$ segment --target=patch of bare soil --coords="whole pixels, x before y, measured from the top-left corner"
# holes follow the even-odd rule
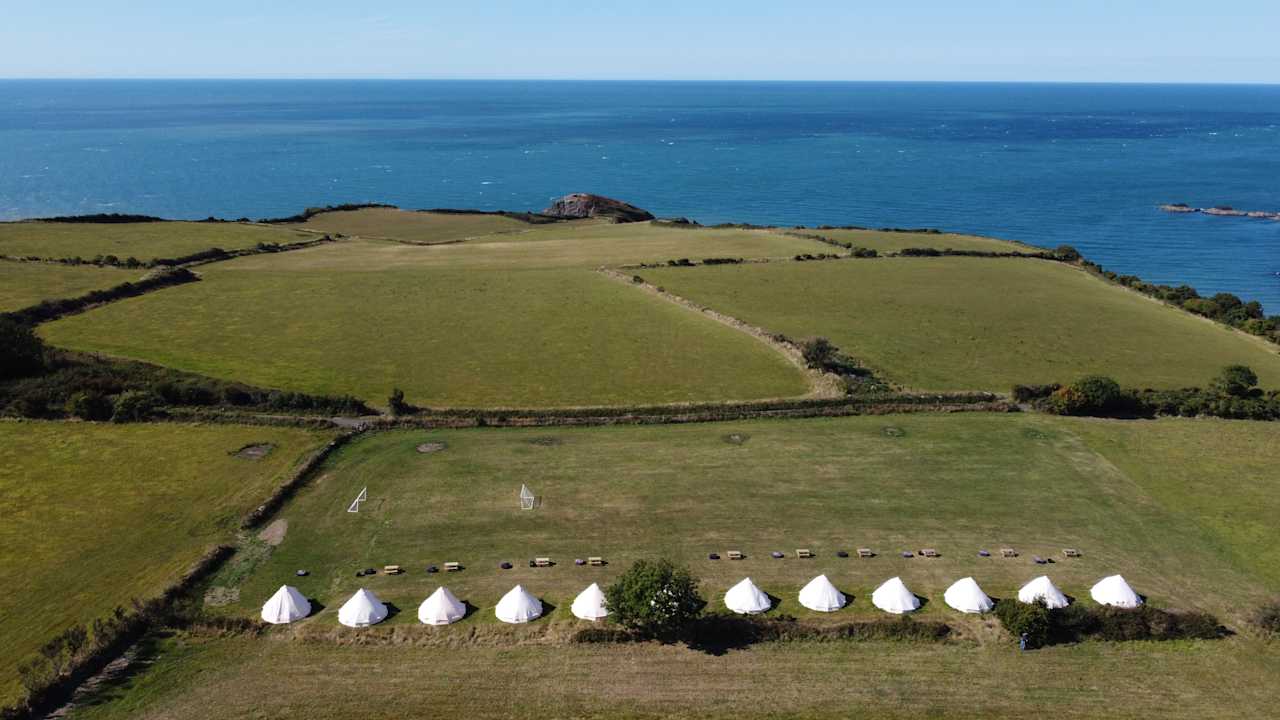
[[[278,546],[284,539],[288,529],[288,520],[282,518],[276,520],[271,523],[258,534],[258,539],[270,546]]]
[[[727,443],[735,445],[743,445],[751,437],[747,434],[743,433],[732,433],[723,437],[723,440]]]
[[[240,593],[239,588],[232,588],[217,586],[208,589],[204,597],[204,605],[208,607],[218,607],[230,605],[239,601]]]
[[[427,454],[435,453],[445,450],[447,447],[447,443],[443,442],[428,442],[417,445],[416,449],[418,453]]]
[[[262,459],[271,453],[274,449],[274,445],[267,443],[246,445],[233,454],[237,457],[253,460]]]

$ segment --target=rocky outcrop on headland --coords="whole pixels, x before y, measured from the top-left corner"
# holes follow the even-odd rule
[[[1207,215],[1225,217],[1242,217],[1254,219],[1264,219],[1280,221],[1280,212],[1252,211],[1238,210],[1229,206],[1216,206],[1208,208],[1193,207],[1183,203],[1175,203],[1173,204],[1163,204],[1158,206],[1160,210],[1171,213],[1180,214],[1198,213]]]
[[[654,215],[647,211],[619,200],[587,193],[572,193],[556,200],[541,214],[562,218],[594,218],[598,217],[609,218],[619,223],[648,221],[654,219]]]

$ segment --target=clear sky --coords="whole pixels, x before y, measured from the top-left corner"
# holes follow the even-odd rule
[[[888,0],[634,0],[624,3],[607,0],[364,0],[43,0],[39,3],[8,0],[0,11],[0,77],[525,78],[783,80],[980,80],[1280,83],[1280,0]]]

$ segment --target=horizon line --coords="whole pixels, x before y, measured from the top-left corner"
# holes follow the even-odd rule
[[[702,83],[744,84],[967,84],[1036,85],[1110,85],[1215,86],[1252,86],[1269,87],[1280,86],[1280,80],[1274,81],[1227,80],[1219,81],[1137,80],[1066,80],[948,79],[745,79],[705,78],[606,78],[584,77],[442,77],[420,76],[52,76],[0,76],[0,82],[157,82],[161,81],[180,82],[339,82],[541,82],[652,83],[691,84]]]

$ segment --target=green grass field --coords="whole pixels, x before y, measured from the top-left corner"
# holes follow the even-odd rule
[[[0,224],[0,254],[49,258],[81,257],[89,260],[98,255],[115,255],[122,259],[133,257],[144,261],[156,258],[174,258],[214,248],[232,250],[252,247],[260,243],[287,244],[312,239],[314,235],[280,227],[231,223],[166,222],[140,223],[71,223],[14,222]]]
[[[0,584],[7,589],[0,601],[0,705],[17,691],[15,666],[43,642],[75,622],[86,623],[135,598],[149,597],[170,584],[209,548],[231,538],[241,516],[263,501],[305,451],[321,443],[321,434],[293,429],[222,426],[126,425],[75,423],[1,422],[0,433]],[[265,459],[251,460],[234,456],[237,450],[252,443],[271,443],[277,447]]]
[[[832,229],[797,229],[792,232],[801,235],[816,235],[844,242],[852,243],[856,246],[874,249],[882,253],[897,252],[907,248],[925,248],[991,252],[1031,251],[1035,249],[1019,243],[992,238],[951,233],[932,233],[888,232],[876,230]]]
[[[1097,717],[1205,717],[1266,715],[1272,701],[1269,678],[1280,668],[1280,647],[1255,638],[1240,618],[1280,585],[1262,534],[1223,532],[1215,508],[1247,507],[1254,524],[1280,512],[1273,467],[1280,457],[1276,426],[1262,423],[1189,421],[1121,422],[1010,415],[916,415],[658,427],[386,432],[360,439],[334,456],[320,479],[283,508],[289,534],[273,554],[241,574],[241,603],[223,611],[250,614],[281,583],[295,584],[326,607],[307,621],[258,639],[171,638],[160,643],[149,671],[103,692],[80,717],[285,717],[304,708],[309,717],[400,716],[417,706],[474,717],[563,715],[601,717],[811,717],[863,713],[860,717]],[[747,574],[782,602],[774,612],[817,619],[793,600],[799,585],[823,571],[854,599],[830,620],[881,617],[867,599],[875,583],[897,574],[928,601],[920,614],[954,624],[957,637],[943,644],[798,642],[765,644],[716,656],[678,646],[577,646],[564,642],[569,630],[582,625],[567,613],[573,594],[592,581],[607,583],[634,558],[660,553],[689,563],[715,609],[726,587]],[[1120,571],[1157,607],[1209,609],[1242,633],[1227,640],[1167,643],[1087,643],[1021,654],[991,621],[946,609],[940,596],[950,581],[972,574],[992,596],[1010,598],[1021,583],[1044,571],[1082,603],[1093,580]],[[338,627],[335,610],[361,584],[400,609],[384,642],[362,644],[369,632]],[[503,627],[491,618],[493,602],[518,581],[557,608],[529,626]],[[470,617],[446,629],[418,625],[416,604],[441,582],[478,608]],[[356,579],[356,567],[405,564],[406,576]],[[522,481],[543,496],[542,508],[521,512],[515,498]],[[1191,476],[1215,490],[1209,507],[1200,493],[1180,492],[1178,478]],[[455,558],[467,566],[458,574],[426,576],[423,566]],[[1007,545],[1025,553],[1017,560],[978,558],[975,550]],[[882,551],[872,560],[835,558],[833,550],[863,545]],[[815,560],[770,559],[769,550],[816,549]],[[905,560],[894,552],[936,546],[943,558]],[[367,484],[370,498],[359,515],[345,512],[351,497]],[[745,550],[741,562],[706,560],[707,551]],[[607,556],[606,568],[574,567],[572,557]],[[559,565],[531,570],[521,560],[550,554]],[[421,441],[447,442],[447,449],[426,455],[414,450]],[[1032,552],[1060,558],[1046,569],[1028,562]],[[1083,559],[1061,559],[1061,546],[1080,546]],[[724,441],[731,432],[748,436],[741,445]],[[506,572],[495,567],[504,558],[518,566]]]
[[[47,299],[58,299],[79,296],[92,290],[103,289],[139,279],[145,271],[91,266],[67,266],[55,264],[0,261],[0,312],[13,311],[33,305]]]
[[[822,335],[887,378],[909,387],[930,390],[988,390],[1006,392],[1015,383],[1071,382],[1085,373],[1104,373],[1129,386],[1166,388],[1204,385],[1226,364],[1241,363],[1253,367],[1266,387],[1280,386],[1280,354],[1265,342],[1165,306],[1061,264],[1035,260],[959,258],[893,258],[885,259],[645,270],[638,274],[674,293],[768,329],[795,337]]]
[[[472,239],[487,235],[519,233],[538,227],[517,219],[498,215],[417,212],[388,208],[366,208],[358,210],[320,213],[299,226],[324,233],[375,238],[393,239],[414,243],[438,243]]]
[[[443,406],[565,406],[740,399],[803,395],[807,390],[805,377],[780,354],[749,336],[588,270],[488,272],[393,269],[376,272],[286,270],[288,257],[310,251],[277,255],[277,271],[243,269],[248,263],[232,262],[204,269],[205,281],[121,302],[43,326],[42,332],[53,345],[144,360],[198,373],[271,387],[325,394],[351,394],[382,406],[394,386],[404,389],[410,402]]]

